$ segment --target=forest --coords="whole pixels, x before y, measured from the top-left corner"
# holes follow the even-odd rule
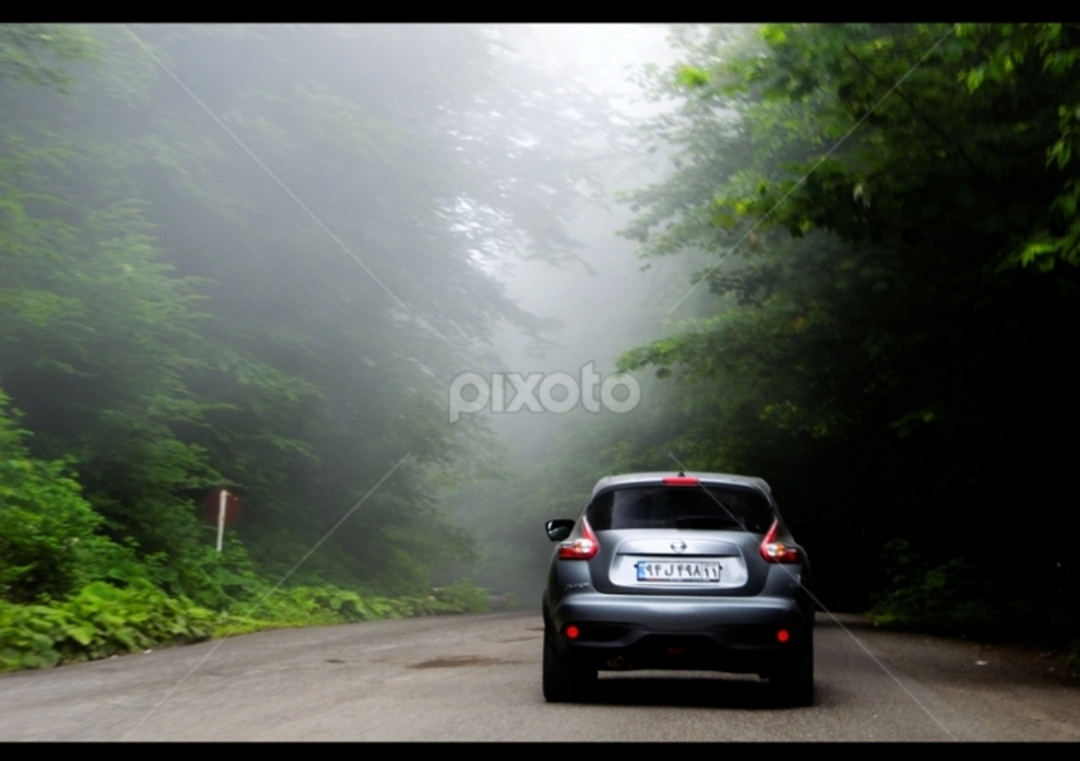
[[[561,31],[494,25],[1,25],[0,36],[0,670],[46,666],[263,629],[486,610],[484,586],[511,592],[522,609],[537,606],[550,547],[543,521],[577,516],[599,477],[643,470],[741,473],[765,477],[812,562],[821,606],[923,631],[1062,643],[1080,667],[1080,563],[1068,543],[1080,524],[1067,496],[1079,418],[1074,360],[1080,340],[1080,25],[1045,23],[678,25],[652,29],[665,54],[613,73],[583,64],[574,76],[547,60]],[[635,378],[642,394],[632,410],[450,414],[446,405],[461,374],[565,372],[575,377],[588,361],[605,377]],[[218,552],[206,495],[224,486],[244,508]]]

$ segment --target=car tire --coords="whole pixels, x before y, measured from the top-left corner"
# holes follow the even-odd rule
[[[557,653],[553,640],[553,635],[546,629],[544,639],[543,668],[543,691],[546,702],[569,702],[588,695],[597,680],[597,671],[571,662]]]
[[[780,707],[808,707],[813,704],[814,692],[814,654],[812,633],[793,663],[787,668],[773,674],[769,681],[774,700]]]

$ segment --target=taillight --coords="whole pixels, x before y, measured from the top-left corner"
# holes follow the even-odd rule
[[[696,486],[700,484],[700,480],[698,478],[690,476],[670,476],[663,479],[663,484],[670,486]]]
[[[797,563],[801,561],[800,553],[796,548],[790,547],[781,542],[776,541],[779,524],[778,519],[772,525],[760,546],[760,553],[767,562],[774,563]]]
[[[574,540],[560,544],[558,551],[558,559],[578,559],[587,560],[593,558],[599,550],[599,545],[596,537],[586,519],[582,517],[583,536]]]

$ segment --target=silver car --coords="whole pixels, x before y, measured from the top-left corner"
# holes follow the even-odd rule
[[[597,485],[578,520],[552,520],[547,523],[548,538],[558,543],[552,557],[543,604],[544,625],[543,690],[548,702],[570,701],[586,695],[597,680],[598,670],[667,669],[757,674],[768,681],[777,701],[788,706],[811,705],[814,691],[813,650],[814,607],[806,552],[787,531],[768,483],[758,478],[724,474],[644,473],[603,478]]]

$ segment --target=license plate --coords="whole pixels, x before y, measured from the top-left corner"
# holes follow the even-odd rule
[[[672,562],[638,561],[635,565],[637,573],[637,580],[641,582],[720,583],[721,563],[713,561],[690,561]]]

